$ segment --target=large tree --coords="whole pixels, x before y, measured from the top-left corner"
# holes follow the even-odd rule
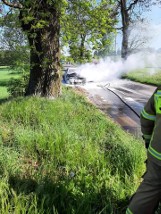
[[[26,91],[26,95],[30,95],[49,96],[55,97],[59,96],[60,92],[60,66],[59,62],[60,54],[59,40],[60,28],[60,23],[61,5],[64,3],[63,0],[42,0],[44,1],[36,0],[16,0],[2,0],[3,3],[8,6],[19,10],[19,18],[21,25],[22,29],[26,34],[29,42],[30,50],[30,77],[28,87]]]
[[[118,5],[118,9],[120,10],[121,19],[122,27],[121,26],[122,32],[122,42],[121,57],[125,59],[126,59],[129,53],[129,44],[130,28],[129,28],[131,24],[132,23],[138,19],[140,19],[140,17],[142,9],[148,8],[151,3],[149,0],[117,0],[116,3]]]

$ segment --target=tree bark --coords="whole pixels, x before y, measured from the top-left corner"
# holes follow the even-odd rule
[[[128,44],[129,40],[129,33],[127,25],[125,28],[124,26],[122,31],[123,33],[122,43],[121,56],[123,59],[127,59],[129,52],[129,48]]]
[[[36,95],[48,97],[57,97],[60,95],[61,89],[60,66],[60,55],[59,36],[60,30],[59,15],[56,9],[52,6],[48,5],[47,1],[42,1],[37,4],[38,9],[37,7],[32,14],[31,10],[30,12],[34,18],[30,21],[25,21],[26,17],[26,10],[20,10],[20,15],[19,17],[21,22],[22,28],[27,34],[29,42],[30,48],[30,75],[29,82],[28,86],[26,90],[26,95]],[[38,22],[43,19],[43,22]]]
[[[121,56],[123,59],[127,59],[129,53],[128,51],[129,45],[128,47],[129,37],[129,28],[130,20],[127,7],[126,6],[126,0],[121,0],[121,9],[122,25],[123,25],[122,28],[122,43]]]
[[[84,56],[84,52],[85,48],[84,47],[85,39],[85,35],[81,35],[81,39],[80,50],[80,59],[82,59],[83,61]]]

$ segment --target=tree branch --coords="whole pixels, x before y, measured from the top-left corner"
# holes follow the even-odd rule
[[[6,0],[2,0],[3,3],[8,6],[13,8],[22,9],[23,7],[23,5],[17,2],[18,3],[13,3],[9,2]]]
[[[135,5],[140,1],[138,0],[134,0],[133,3],[131,3],[127,9],[127,11],[130,11],[134,5]]]
[[[120,27],[116,28],[113,29],[117,30],[122,30],[123,28],[124,27]]]

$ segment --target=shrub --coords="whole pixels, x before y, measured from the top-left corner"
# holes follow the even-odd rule
[[[23,74],[20,78],[17,79],[13,78],[12,77],[8,83],[8,85],[7,90],[12,97],[14,97],[23,96],[25,93],[26,87],[28,83],[29,79],[29,73],[27,73]]]

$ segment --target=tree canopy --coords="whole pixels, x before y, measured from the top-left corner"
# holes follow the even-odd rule
[[[102,49],[107,43],[110,47],[111,37],[107,36],[112,32],[114,32],[114,26],[116,23],[116,18],[113,12],[113,5],[112,1],[100,1],[98,4],[97,1],[85,0],[71,0],[68,5],[66,15],[64,16],[65,20],[62,21],[63,35],[63,42],[68,45],[70,54],[74,61],[90,61],[92,54],[92,52]]]

